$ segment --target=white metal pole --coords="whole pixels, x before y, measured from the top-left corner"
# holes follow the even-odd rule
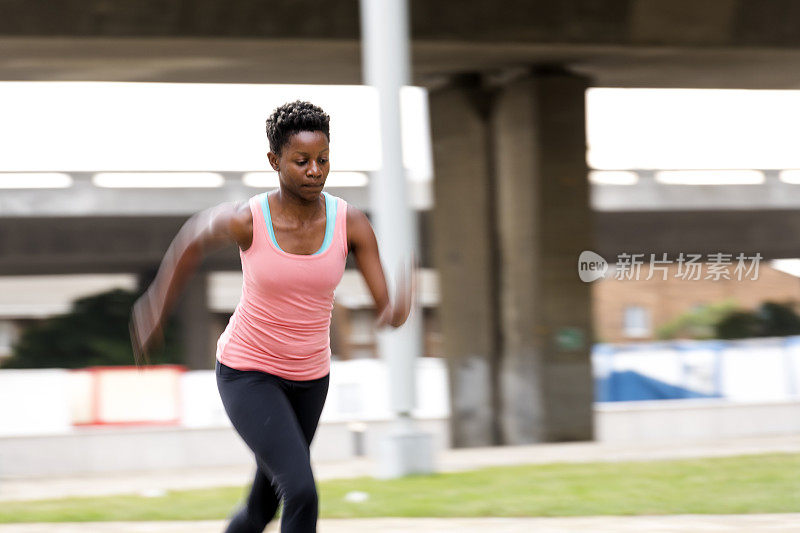
[[[361,0],[361,23],[364,82],[377,90],[379,102],[379,116],[381,139],[381,169],[372,174],[370,182],[370,201],[374,226],[387,276],[393,288],[398,267],[404,262],[408,262],[416,247],[416,221],[408,200],[407,185],[402,153],[400,98],[401,88],[410,83],[409,35],[407,0]],[[387,364],[390,393],[390,404],[396,417],[396,428],[385,445],[381,468],[381,477],[390,477],[432,470],[429,436],[416,431],[411,416],[415,403],[415,363],[421,347],[421,320],[418,310],[412,310],[412,315],[406,325],[396,330],[386,330],[378,333],[378,351]]]

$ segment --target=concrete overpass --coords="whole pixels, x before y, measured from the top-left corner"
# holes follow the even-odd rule
[[[656,246],[656,239],[688,249],[715,244],[740,248],[746,235],[763,247],[790,224],[798,224],[794,211],[724,209],[591,212],[586,163],[584,94],[587,87],[681,87],[794,89],[800,87],[800,6],[790,0],[713,0],[596,0],[476,2],[412,0],[411,4],[414,82],[431,88],[431,118],[435,158],[435,209],[432,214],[433,260],[442,277],[442,319],[450,376],[454,443],[459,446],[591,438],[591,388],[588,349],[591,333],[588,287],[575,277],[575,253],[594,246],[610,255],[618,245],[630,252]],[[361,80],[356,0],[333,0],[324,4],[302,1],[205,0],[189,3],[173,0],[146,4],[115,0],[87,4],[81,0],[66,0],[49,9],[21,0],[0,0],[0,80],[84,80],[279,83],[357,83]],[[69,243],[51,232],[69,224],[67,219],[4,219],[3,243],[32,251],[48,242],[50,251],[65,250]],[[84,225],[84,235],[98,236],[111,221],[77,216],[68,220]],[[19,236],[27,224],[40,224],[40,241]],[[788,243],[775,256],[798,255]],[[164,229],[153,230],[152,243],[171,232]],[[580,342],[561,343],[565,330]],[[126,243],[116,242],[110,247],[124,255]]]
[[[797,88],[800,38],[796,31],[798,8],[792,0],[715,0],[697,3],[690,0],[568,0],[557,2],[511,0],[503,3],[410,0],[414,71],[415,83],[436,87],[459,73],[478,72],[503,78],[508,72],[536,65],[558,65],[590,78],[594,86],[617,87]],[[331,0],[322,6],[312,1],[280,0],[262,4],[251,0],[205,0],[189,3],[173,0],[145,4],[122,0],[87,3],[81,0],[66,0],[45,7],[20,0],[1,0],[0,7],[0,80],[90,80],[237,83],[317,83],[346,84],[361,83],[358,0]]]

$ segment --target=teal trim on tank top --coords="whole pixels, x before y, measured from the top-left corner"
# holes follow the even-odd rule
[[[325,196],[326,210],[326,226],[324,239],[321,248],[313,255],[317,255],[322,253],[329,248],[334,236],[334,232],[337,213],[337,208],[338,204],[335,198],[325,192],[321,193]]]
[[[326,212],[326,225],[324,239],[320,249],[312,255],[318,255],[327,250],[333,240],[337,208],[337,203],[335,198],[325,192],[322,192],[325,198]],[[262,213],[267,227],[270,239],[277,249],[287,253],[281,249],[276,240],[272,223],[268,201],[267,197],[269,193],[264,193],[261,198]],[[304,254],[289,254],[292,255],[306,255]]]

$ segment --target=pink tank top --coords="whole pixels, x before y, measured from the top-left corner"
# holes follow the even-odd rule
[[[330,323],[335,289],[343,275],[347,253],[346,224],[347,203],[340,198],[324,193],[326,208],[326,230],[322,247],[313,255],[300,255],[288,253],[280,249],[274,236],[266,192],[249,199],[253,220],[253,238],[251,246],[245,251],[240,251],[243,275],[243,285],[241,299],[218,341],[216,357],[221,363],[238,370],[258,370],[293,380],[310,380],[324,377],[330,371]]]

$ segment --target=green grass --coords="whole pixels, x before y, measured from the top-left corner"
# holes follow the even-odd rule
[[[394,516],[407,517],[552,516],[663,514],[723,514],[800,512],[800,454],[774,454],[710,459],[650,462],[533,465],[490,468],[468,472],[411,477],[395,480],[364,478],[320,482],[321,516],[343,518]],[[185,491],[171,491],[162,497],[116,496],[93,498],[73,498],[45,501],[0,503],[0,522],[131,520],[193,520],[226,518],[243,497],[247,488],[236,487]],[[367,492],[369,500],[359,503],[346,502],[343,497],[350,491]]]

